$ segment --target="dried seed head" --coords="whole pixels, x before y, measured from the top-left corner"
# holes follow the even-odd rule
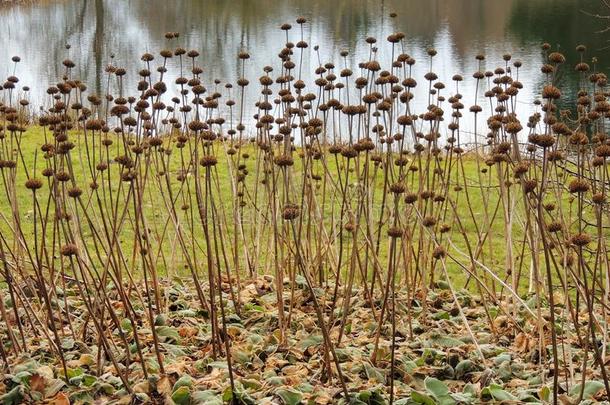
[[[521,125],[518,121],[512,121],[507,124],[506,125],[506,132],[510,133],[511,134],[516,134],[521,131],[523,127]]]
[[[78,255],[78,248],[75,244],[69,243],[61,247],[60,252],[62,256],[69,257]]]
[[[437,222],[435,218],[431,216],[426,216],[428,217],[424,217],[422,221],[423,226],[428,227],[434,226],[436,223]]]
[[[600,157],[604,157],[605,158],[610,157],[610,145],[606,144],[601,144],[603,145],[598,146],[595,150],[596,155]]]
[[[555,142],[555,137],[552,135],[548,134],[544,134],[539,136],[536,144],[542,147],[543,148],[548,148],[553,146]]]
[[[25,187],[30,190],[35,191],[41,188],[43,184],[42,180],[35,178],[31,178],[27,180],[25,184]]]
[[[287,203],[284,207],[282,211],[282,218],[285,220],[290,221],[295,219],[299,217],[300,213],[300,210],[298,205],[291,203]]]
[[[513,168],[515,178],[519,178],[523,175],[528,172],[529,168],[529,163],[523,161],[514,166],[514,170]]]
[[[358,151],[352,146],[347,145],[342,148],[341,153],[342,156],[348,159],[350,159],[354,158],[358,156]]]
[[[433,251],[432,255],[434,259],[439,260],[445,257],[446,253],[446,252],[445,248],[439,245],[438,247],[437,245]]]
[[[576,63],[575,69],[576,71],[581,72],[586,72],[590,70],[590,66],[586,63],[585,62],[581,62],[577,64]]]
[[[292,156],[288,154],[280,154],[282,155],[277,155],[274,159],[274,163],[279,166],[282,167],[286,167],[291,166],[294,164],[294,160]]]
[[[605,203],[606,199],[605,195],[603,193],[599,192],[592,195],[592,201],[596,204],[600,204],[600,205]]]
[[[210,155],[204,155],[200,160],[200,165],[204,167],[211,167],[216,165],[218,161],[217,160],[216,156]]]
[[[68,193],[69,197],[73,198],[77,198],[81,196],[82,192],[82,190],[78,187],[75,186],[68,189]]]
[[[57,172],[55,176],[56,180],[60,182],[66,182],[70,180],[71,178],[70,174],[69,173],[64,171],[59,171],[61,172]]]
[[[560,232],[562,229],[562,225],[561,223],[557,221],[555,221],[548,223],[546,226],[548,232],[553,233]]]
[[[401,194],[405,192],[406,188],[407,187],[403,184],[405,183],[398,182],[390,185],[390,191],[395,194]]]
[[[584,233],[580,233],[571,237],[570,242],[574,245],[580,247],[586,246],[586,245],[590,243],[592,239],[588,234]]]
[[[558,52],[551,52],[553,53],[549,54],[549,61],[556,64],[560,64],[564,63],[566,59],[564,55]]]
[[[389,228],[387,232],[388,236],[392,238],[400,238],[403,236],[404,232],[400,227],[396,226],[393,226]]]
[[[585,193],[590,189],[590,185],[588,181],[583,179],[575,179],[570,182],[568,189],[569,188],[570,193]]]
[[[559,99],[561,96],[561,91],[556,87],[552,85],[545,85],[542,91],[542,97],[546,99]]]
[[[534,179],[523,180],[523,189],[526,194],[534,192],[537,186],[537,181],[538,180]]]

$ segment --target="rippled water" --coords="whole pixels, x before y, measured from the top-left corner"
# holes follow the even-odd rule
[[[47,104],[45,88],[60,79],[63,73],[62,60],[68,57],[77,62],[76,75],[88,84],[90,92],[106,93],[104,67],[110,62],[128,69],[126,92],[134,93],[138,70],[143,66],[139,56],[146,51],[158,53],[160,49],[181,45],[188,49],[195,48],[201,52],[200,62],[209,88],[213,79],[233,83],[239,76],[237,54],[240,49],[248,50],[252,56],[247,65],[246,76],[252,81],[259,76],[264,65],[279,66],[278,52],[285,42],[284,33],[277,28],[284,22],[293,22],[298,15],[306,16],[309,21],[305,29],[305,38],[311,46],[320,45],[321,62],[337,61],[339,51],[346,49],[351,51],[348,61],[354,68],[369,57],[369,49],[364,40],[368,35],[383,39],[392,31],[406,32],[404,51],[417,59],[415,74],[421,80],[428,67],[424,61],[426,48],[433,47],[439,51],[432,68],[446,84],[456,72],[467,77],[459,91],[466,96],[474,97],[474,80],[470,77],[477,68],[475,54],[486,54],[486,70],[502,64],[501,56],[507,52],[524,62],[519,77],[526,87],[521,93],[519,110],[527,112],[542,82],[540,43],[547,42],[566,53],[569,62],[562,77],[563,90],[573,94],[577,86],[577,77],[572,68],[578,57],[573,47],[581,43],[588,46],[587,57],[598,56],[600,70],[606,70],[610,60],[608,33],[600,33],[604,22],[588,14],[610,14],[599,0],[336,0],[329,1],[311,0],[230,0],[67,0],[35,2],[10,6],[0,6],[0,75],[4,77],[14,72],[10,57],[17,54],[23,58],[16,71],[22,85],[31,86],[31,102],[38,106]],[[310,78],[319,61],[308,53],[303,70],[305,79]],[[180,39],[169,46],[163,35],[168,31],[180,31]],[[416,96],[416,107],[425,108],[427,98],[423,87]],[[252,106],[259,93],[251,85],[247,94],[246,105]],[[380,44],[380,61],[389,60],[389,47]],[[170,64],[170,78],[177,74],[176,67]],[[297,34],[293,29],[291,40],[298,41]],[[393,19],[388,16],[395,11],[399,16]],[[245,114],[253,114],[253,106]]]

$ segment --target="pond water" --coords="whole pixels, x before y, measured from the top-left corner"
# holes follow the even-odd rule
[[[44,92],[47,86],[61,79],[64,70],[61,61],[68,57],[76,62],[75,76],[87,83],[90,92],[106,94],[104,68],[110,62],[127,68],[127,90],[134,94],[138,71],[143,65],[139,57],[146,51],[157,53],[165,47],[174,48],[178,45],[200,50],[199,60],[209,89],[213,78],[232,83],[240,76],[236,55],[243,48],[251,53],[244,75],[252,82],[260,75],[264,65],[279,66],[278,52],[285,42],[284,32],[278,29],[281,23],[292,22],[300,15],[308,18],[304,39],[310,44],[303,69],[305,79],[311,78],[318,63],[312,52],[313,45],[319,45],[322,62],[337,61],[340,50],[350,49],[348,61],[352,68],[368,58],[369,48],[364,39],[369,35],[380,39],[380,60],[388,61],[390,52],[385,39],[388,34],[397,31],[405,32],[404,51],[417,59],[415,75],[421,82],[428,67],[425,51],[430,46],[438,50],[433,69],[446,84],[455,73],[467,77],[460,89],[461,94],[474,96],[472,73],[477,70],[475,54],[486,54],[485,70],[504,64],[502,54],[509,53],[524,63],[518,78],[526,86],[520,96],[520,109],[529,109],[543,80],[540,68],[543,57],[539,44],[546,42],[565,53],[568,60],[561,78],[564,93],[573,94],[577,89],[578,77],[572,69],[579,57],[574,47],[581,43],[587,46],[587,58],[599,57],[599,70],[606,71],[610,63],[610,33],[602,33],[605,21],[589,14],[610,14],[600,0],[285,0],[174,0],[62,0],[56,1],[35,1],[0,7],[0,78],[12,74],[11,56],[18,55],[23,59],[16,72],[21,84],[31,86],[30,98],[33,105],[43,106],[50,102]],[[247,115],[254,111],[253,103],[260,93],[251,85],[246,95]],[[169,46],[163,34],[168,31],[179,31],[180,39]],[[293,29],[290,38],[295,42],[299,39],[297,30]],[[425,89],[424,97],[416,97],[424,109],[426,104]],[[177,74],[170,65],[170,78]],[[396,18],[390,18],[390,12],[398,13]]]

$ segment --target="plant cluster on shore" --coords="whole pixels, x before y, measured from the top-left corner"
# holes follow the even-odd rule
[[[277,333],[270,337],[280,350],[286,350],[292,337],[299,294],[305,294],[319,332],[320,383],[338,386],[342,399],[355,398],[337,352],[351,337],[355,306],[366,309],[375,326],[371,330],[370,365],[388,368],[384,394],[391,404],[406,394],[400,359],[396,359],[398,328],[413,340],[419,326],[430,322],[439,285],[444,285],[453,316],[469,337],[473,356],[483,365],[489,363],[463,307],[462,288],[476,293],[490,333],[530,339],[537,368],[553,402],[576,386],[575,400],[583,400],[586,384],[593,376],[610,393],[607,364],[610,275],[606,237],[610,221],[607,203],[609,140],[605,130],[610,112],[606,75],[597,71],[597,61],[587,62],[585,46],[577,46],[582,60],[570,61],[543,43],[543,84],[528,116],[518,116],[515,109],[524,85],[518,80],[522,62],[507,54],[494,70],[484,71],[485,55],[477,55],[479,69],[468,77],[455,75],[445,84],[434,71],[436,51],[428,48],[426,60],[418,61],[404,52],[405,34],[394,32],[383,41],[368,37],[369,59],[350,67],[346,50],[333,62],[320,60],[319,48],[305,42],[306,18],[298,18],[295,25],[281,24],[285,37],[274,66],[263,66],[258,79],[239,77],[235,83],[201,82],[204,65],[197,50],[182,49],[179,33],[166,33],[167,49],[142,55],[139,69],[108,64],[106,71],[108,94],[92,95],[75,75],[75,62],[64,59],[64,76],[47,89],[49,108],[33,111],[17,75],[20,57],[12,57],[15,68],[0,90],[0,207],[0,281],[1,357],[9,374],[18,357],[31,352],[31,337],[45,342],[44,356],[56,360],[58,376],[68,382],[73,378],[64,340],[69,339],[97,347],[90,369],[99,375],[110,364],[125,393],[135,395],[133,374],[145,379],[166,375],[165,315],[173,304],[166,278],[188,274],[209,359],[226,361],[230,400],[237,404],[242,367],[234,364],[229,318],[247,311],[244,286],[268,274],[275,297]],[[556,79],[561,69],[576,69],[582,77],[576,100],[564,100]],[[259,94],[254,117],[244,116],[245,91],[254,87]],[[314,83],[302,80],[304,56],[317,58]],[[413,111],[414,88],[425,87],[427,109]],[[460,131],[466,120],[474,123],[474,143],[465,145]],[[179,75],[173,84],[166,81],[169,60],[177,60]],[[476,94],[462,96],[459,85],[466,80],[475,81]],[[36,130],[43,141],[31,156],[28,136]],[[242,74],[251,55],[241,50],[235,59]],[[414,63],[424,63],[430,68],[422,78],[412,76]],[[137,89],[123,88],[125,75],[139,75]],[[379,62],[382,51],[390,54],[388,67]]]

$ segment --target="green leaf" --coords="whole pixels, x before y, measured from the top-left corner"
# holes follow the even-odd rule
[[[70,350],[74,348],[75,344],[75,343],[74,339],[70,338],[64,338],[61,343],[61,347],[66,350]]]
[[[386,379],[384,373],[379,369],[368,363],[364,363],[364,366],[366,374],[369,380],[375,380],[380,383],[385,383]]]
[[[540,390],[539,395],[540,399],[546,402],[549,402],[551,390],[549,386],[543,386]]]
[[[497,401],[516,401],[519,399],[505,390],[503,390],[501,386],[496,384],[492,384],[488,387],[487,387],[489,394]]]
[[[285,405],[297,405],[301,403],[302,397],[302,393],[290,388],[281,388],[277,389],[275,393],[279,396]]]
[[[450,318],[450,314],[446,311],[438,311],[432,315],[432,318],[436,320],[449,320]]]
[[[222,400],[216,392],[209,390],[204,391],[197,391],[192,394],[192,404],[195,405],[224,405]]]
[[[222,398],[223,402],[228,402],[233,400],[234,396],[231,387],[228,387],[224,392]]]
[[[468,393],[452,393],[450,397],[452,401],[456,402],[462,405],[470,404],[474,402],[474,397]]]
[[[124,318],[121,322],[121,329],[125,332],[131,332],[133,329],[130,321],[128,318]]]
[[[386,402],[379,392],[376,390],[374,391],[366,390],[359,393],[358,398],[360,400],[366,404],[369,405],[386,405]]]
[[[0,396],[0,400],[3,405],[14,405],[19,404],[23,401],[24,397],[24,389],[22,385],[18,385],[10,391],[4,395]]]
[[[600,381],[594,380],[586,381],[584,385],[584,393],[583,398],[591,398],[597,395],[601,391],[605,388],[604,384]],[[582,384],[576,384],[570,391],[570,396],[575,397],[579,396],[582,389]]]
[[[433,396],[439,404],[444,405],[451,405],[457,402],[451,397],[449,389],[446,384],[439,380],[435,378],[431,377],[427,377],[424,382],[427,392]]]
[[[436,402],[429,396],[423,393],[416,391],[412,391],[411,394],[411,399],[415,402],[419,404],[428,405],[436,405]]]
[[[300,342],[300,349],[303,350],[303,351],[312,346],[318,346],[322,343],[323,339],[323,335],[311,335],[306,338]]]
[[[413,372],[417,367],[417,365],[414,361],[410,360],[403,360],[403,366],[406,372],[410,374],[414,373]]]
[[[157,335],[161,337],[164,337],[175,342],[179,341],[180,337],[176,329],[172,327],[166,326],[157,326],[156,329]]]
[[[300,275],[296,275],[295,278],[295,283],[299,288],[303,288],[302,289],[307,287],[307,282],[304,276]]]
[[[438,399],[439,398],[445,396],[449,394],[449,390],[447,386],[441,381],[435,378],[431,377],[427,377],[424,382],[425,387],[428,392]]]
[[[179,317],[189,318],[193,318],[197,317],[197,312],[191,309],[185,309],[183,310],[175,311],[174,316]]]
[[[256,379],[252,379],[244,378],[245,379],[240,380],[243,386],[247,389],[249,389],[257,391],[261,389],[262,387],[262,383]]]
[[[24,384],[29,385],[29,382],[32,375],[32,373],[28,371],[20,371],[12,376],[11,381],[12,381],[18,384]]]
[[[114,387],[110,384],[109,383],[101,382],[98,381],[94,386],[96,388],[96,392],[98,392],[102,393],[106,395],[113,395],[116,391]]]
[[[193,380],[191,376],[187,374],[179,378],[175,383],[172,390],[174,392],[176,392],[179,388],[184,387],[191,388],[193,384]]]
[[[227,362],[221,361],[213,361],[215,362],[211,362],[206,366],[210,368],[228,369],[228,367]]]
[[[154,324],[156,325],[154,326],[162,326],[166,325],[167,321],[167,320],[166,316],[162,314],[158,314],[155,318]]]
[[[475,367],[473,361],[468,359],[466,359],[461,361],[456,365],[455,370],[455,376],[457,379],[461,379],[463,377],[468,373],[474,370]]]
[[[97,377],[88,374],[84,374],[82,379],[82,383],[87,387],[91,387],[97,380]]]
[[[439,336],[434,336],[430,338],[430,342],[435,345],[440,346],[446,348],[454,347],[458,347],[464,345],[465,343],[461,340],[449,336],[443,335],[437,335]]]
[[[148,403],[150,402],[150,398],[147,394],[143,393],[136,393],[135,392],[134,397],[136,399],[135,403]],[[71,396],[71,402],[73,402],[77,400],[82,400],[82,398],[80,398],[80,393],[76,393]]]
[[[184,386],[181,386],[173,392],[172,396],[171,396],[173,401],[178,405],[189,405],[191,401],[191,397],[190,388],[187,386],[182,385]]]
[[[247,393],[238,391],[236,386],[236,392],[232,391],[231,387],[228,387],[224,392],[222,398],[223,402],[227,402],[239,404],[254,405],[255,402]]]

